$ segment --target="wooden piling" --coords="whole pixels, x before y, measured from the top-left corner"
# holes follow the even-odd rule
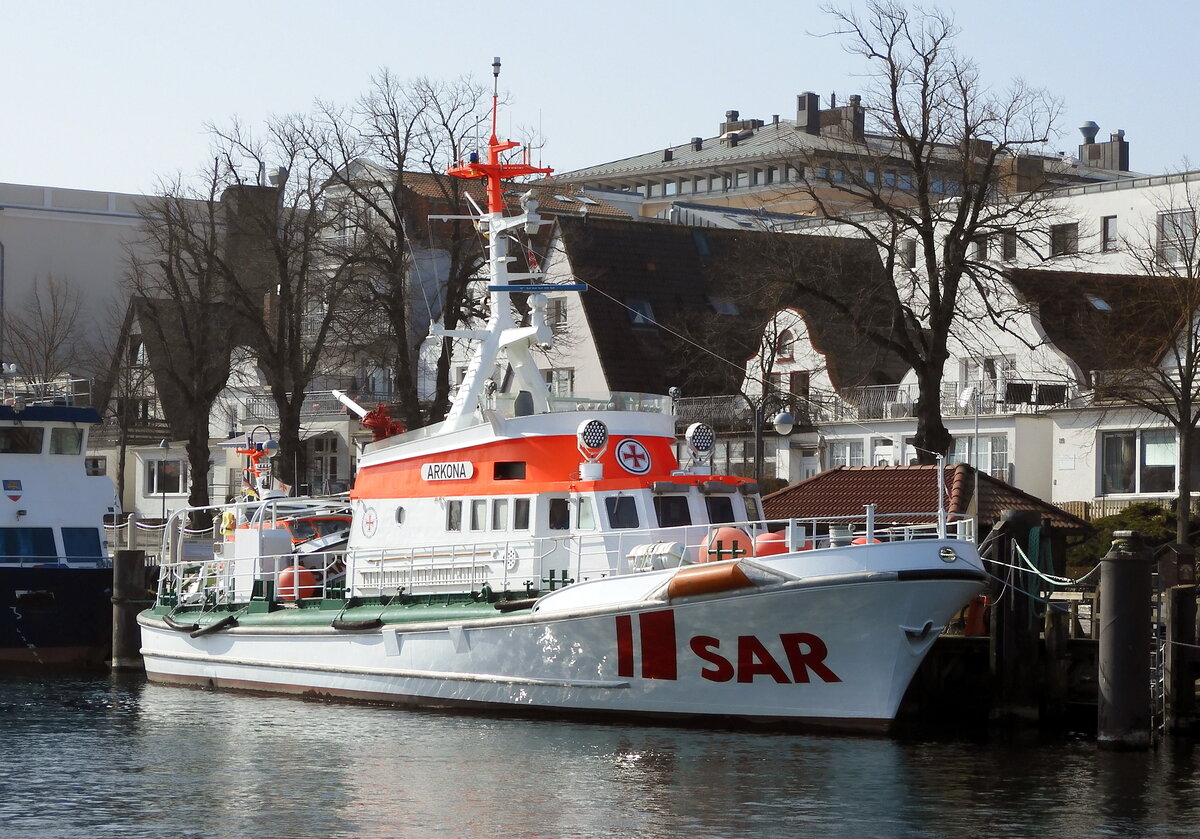
[[[1195,643],[1197,609],[1195,585],[1179,585],[1168,588],[1164,597],[1166,644],[1164,668],[1164,683],[1165,699],[1164,722],[1167,732],[1190,731],[1196,722],[1195,686],[1196,672],[1194,664],[1196,650]]]
[[[1102,608],[1100,614],[1098,703],[1097,712],[1097,741],[1100,748],[1121,749],[1148,749],[1151,744],[1151,701],[1150,688],[1152,556],[1136,531],[1115,531],[1111,549],[1101,562]]]
[[[141,670],[145,667],[140,654],[140,630],[136,622],[137,615],[148,603],[145,579],[145,552],[141,550],[119,549],[115,554],[113,566],[113,624],[111,670]]]
[[[1011,573],[1008,590],[993,588],[992,633],[991,658],[997,693],[991,715],[996,722],[1034,722],[1039,716],[1038,676],[1037,667],[1031,665],[1038,660],[1038,649],[1041,621],[1035,621],[1031,592],[1037,594],[1032,572],[1017,570]],[[1017,545],[1028,555],[1031,530],[1042,522],[1039,512],[1023,510],[1004,510],[1001,515],[1005,531],[1003,561],[1014,566],[1022,565],[1010,545]]]

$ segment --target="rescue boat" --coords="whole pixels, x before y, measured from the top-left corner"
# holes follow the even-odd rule
[[[673,401],[667,396],[613,392],[600,401],[552,396],[534,359],[534,346],[552,343],[542,292],[552,288],[537,271],[512,272],[506,244],[513,234],[543,224],[529,195],[516,215],[505,215],[502,180],[551,171],[502,157],[519,144],[496,140],[495,101],[487,154],[450,169],[453,176],[486,180],[489,210],[476,220],[489,246],[490,314],[485,330],[453,333],[476,341],[474,355],[445,422],[388,437],[386,429],[361,455],[353,491],[348,542],[335,550],[299,552],[281,521],[300,500],[270,496],[233,506],[232,512],[255,525],[225,528],[215,545],[199,545],[184,526],[198,511],[180,511],[169,523],[156,603],[139,616],[146,673],[154,681],[384,702],[402,706],[727,723],[791,724],[873,730],[887,729],[920,662],[946,624],[979,591],[985,578],[970,519],[947,523],[944,513],[888,511],[886,528],[877,524],[874,509],[836,520],[764,521],[757,484],[742,477],[713,474],[714,431],[698,422],[688,428],[678,457]],[[509,294],[529,294],[529,322],[517,323]],[[511,370],[512,393],[496,392],[504,369]]]

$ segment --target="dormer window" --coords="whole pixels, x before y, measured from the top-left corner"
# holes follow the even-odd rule
[[[628,310],[631,323],[635,325],[644,325],[648,326],[654,324],[654,316],[652,308],[648,300],[640,297],[630,297],[626,299],[625,303]]]
[[[775,346],[775,357],[777,361],[791,361],[794,357],[794,348],[795,338],[793,333],[789,330],[784,330],[778,335]]]

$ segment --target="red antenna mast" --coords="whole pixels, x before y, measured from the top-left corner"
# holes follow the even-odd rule
[[[496,132],[498,105],[498,79],[501,63],[499,57],[495,57],[492,65],[494,81],[491,135],[488,142],[487,162],[480,162],[477,153],[472,153],[470,160],[448,169],[448,175],[468,179],[487,178],[488,213],[502,214],[504,209],[501,181],[532,174],[550,174],[554,169],[532,166],[528,159],[528,151],[524,153],[520,162],[507,164],[501,160],[501,153],[520,146],[519,142],[511,141],[499,142]]]

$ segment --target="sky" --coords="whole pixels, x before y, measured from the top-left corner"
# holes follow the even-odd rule
[[[166,179],[199,171],[209,157],[208,124],[227,125],[235,117],[253,127],[276,115],[308,110],[316,98],[349,105],[384,67],[403,80],[420,76],[448,80],[468,75],[489,84],[493,55],[502,58],[501,90],[512,104],[499,120],[501,136],[532,128],[546,139],[541,162],[562,172],[715,135],[727,109],[740,111],[741,118],[794,118],[796,94],[809,90],[842,100],[865,87],[863,59],[846,52],[817,0],[718,0],[481,3],[474,0],[335,0],[201,0],[90,0],[0,0],[0,105],[0,182],[148,194]],[[1060,2],[960,0],[940,4],[961,27],[958,49],[975,60],[986,83],[1001,89],[1018,77],[1059,97],[1064,106],[1053,150],[1075,154],[1084,121],[1098,122],[1102,141],[1119,128],[1126,132],[1133,170],[1152,174],[1189,168],[1188,157],[1200,160],[1200,66],[1200,4],[1175,0]],[[862,0],[846,0],[841,7],[862,10]]]

